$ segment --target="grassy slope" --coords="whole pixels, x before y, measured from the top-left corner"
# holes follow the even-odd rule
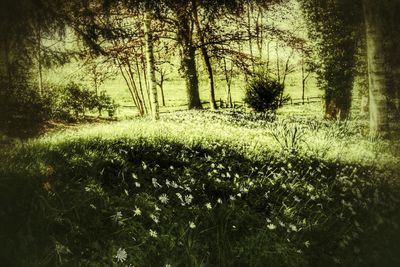
[[[3,151],[0,175],[2,223],[1,244],[8,244],[1,249],[2,262],[10,266],[51,266],[64,265],[105,266],[116,265],[115,256],[119,248],[126,250],[129,263],[139,266],[161,266],[168,263],[177,266],[293,266],[365,265],[365,260],[373,265],[390,266],[399,262],[396,253],[398,211],[398,143],[372,142],[362,136],[358,125],[327,124],[316,118],[293,119],[286,117],[271,124],[242,113],[180,112],[163,115],[162,120],[156,124],[145,119],[87,126],[44,137],[19,145],[11,151]],[[159,199],[164,193],[169,203],[164,203]]]

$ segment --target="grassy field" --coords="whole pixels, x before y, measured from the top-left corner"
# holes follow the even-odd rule
[[[211,111],[185,111],[164,113],[157,124],[147,118],[77,126],[1,149],[0,177],[1,229],[1,261],[4,266],[396,266],[400,264],[399,201],[400,142],[368,139],[365,134],[365,126],[359,122],[333,123],[314,116],[319,105],[307,105],[303,107],[288,106],[281,110],[275,120],[237,110]]]

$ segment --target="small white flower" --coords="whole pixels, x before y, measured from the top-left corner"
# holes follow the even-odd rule
[[[138,188],[142,187],[141,186],[141,184],[139,182],[135,182],[135,186]]]
[[[165,267],[171,267],[171,264],[165,264]]]
[[[125,189],[124,191],[127,197],[128,195],[129,197],[129,193],[128,190]]]
[[[135,206],[134,212],[134,216],[140,216],[142,214],[141,210],[137,207]]]
[[[176,188],[180,187],[179,186],[174,180],[171,184],[172,187],[176,189]]]
[[[289,224],[289,227],[292,231],[297,232],[298,230],[296,226],[292,224]]]
[[[152,214],[150,214],[150,218],[156,223],[159,223],[159,219],[156,215]]]
[[[186,195],[185,198],[185,203],[189,205],[190,204],[192,203],[193,197],[192,195]]]
[[[162,187],[158,182],[156,178],[152,178],[152,183],[154,187]]]
[[[234,196],[230,195],[229,197],[231,201],[237,200],[236,199]]]
[[[96,210],[97,209],[95,205],[93,204],[88,205],[93,209]]]
[[[284,223],[281,221],[279,221],[279,225],[282,227],[285,227],[285,223]]]
[[[149,231],[150,236],[155,238],[159,237],[158,236],[157,232],[151,229]]]
[[[171,184],[169,180],[167,179],[166,178],[165,184],[169,187]]]
[[[271,223],[272,221],[268,218],[266,219],[267,223]]]
[[[190,221],[189,223],[189,227],[192,229],[196,228],[196,226],[194,222]]]
[[[115,257],[117,260],[117,262],[121,262],[121,263],[125,261],[127,258],[127,253],[125,249],[119,248],[117,251],[117,253]]]
[[[155,212],[156,211],[161,211],[161,209],[156,205],[154,205]]]
[[[183,198],[181,194],[180,193],[176,193],[176,195],[181,202],[183,202]]]
[[[210,210],[212,209],[212,206],[210,202],[209,202],[205,204],[206,208]]]
[[[294,201],[299,202],[301,201],[300,198],[299,198],[296,196],[292,197],[294,198]]]
[[[217,203],[222,204],[222,200],[223,199],[219,198],[217,199]]]
[[[277,228],[276,227],[274,224],[271,223],[267,225],[267,227],[269,230],[273,230]]]
[[[164,204],[167,204],[169,200],[167,195],[165,193],[159,196],[159,198],[160,202]]]
[[[240,198],[242,195],[241,193],[238,193],[237,196],[238,197]]]
[[[115,217],[117,220],[122,219],[122,215],[123,216],[121,211],[118,211],[115,216]]]
[[[310,241],[306,241],[305,243],[304,241],[304,245],[308,248],[310,245]]]

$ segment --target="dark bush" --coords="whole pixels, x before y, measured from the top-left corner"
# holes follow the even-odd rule
[[[31,87],[27,84],[21,83],[10,84],[2,83],[0,86],[0,124],[1,126],[0,131],[6,132],[10,134],[10,131],[20,136],[25,134],[22,132],[38,127],[44,122],[50,119],[52,106],[51,99],[46,97],[41,97],[36,89]],[[19,134],[18,131],[22,131]]]
[[[287,96],[283,96],[284,87],[282,84],[263,73],[259,74],[256,74],[248,83],[245,90],[245,95],[244,102],[250,106],[254,111],[258,112],[275,111],[278,107],[282,106],[282,104],[290,98]]]

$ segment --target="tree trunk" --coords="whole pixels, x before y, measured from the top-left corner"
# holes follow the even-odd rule
[[[166,106],[165,102],[164,87],[164,74],[162,68],[160,71],[160,77],[159,84],[161,96],[162,104],[163,108],[164,107]]]
[[[192,37],[192,30],[189,18],[187,14],[183,13],[178,13],[177,16],[178,25],[177,26],[178,29],[177,38],[181,48],[181,62],[183,74],[185,80],[188,103],[188,109],[201,109],[202,105],[200,100],[198,76],[196,66],[195,52],[196,50],[193,44]]]
[[[38,67],[38,85],[39,93],[42,97],[43,95],[43,76],[42,63],[41,48],[42,50],[41,43],[41,30],[39,25],[38,30]]]
[[[223,60],[224,66],[224,70],[225,78],[227,85],[227,99],[226,97],[227,102],[227,106],[230,108],[234,107],[233,106],[232,102],[231,87],[232,77],[233,67],[232,65],[229,73],[228,71],[226,62],[226,58],[224,56]]]
[[[369,87],[369,99],[370,129],[370,136],[383,136],[388,135],[389,127],[387,99],[386,95],[387,91],[386,87],[388,83],[387,79],[385,54],[384,47],[384,38],[380,12],[377,12],[376,8],[379,3],[374,0],[363,0],[363,7],[366,31],[368,65]]]
[[[214,78],[213,71],[209,55],[208,54],[207,47],[203,44],[205,44],[205,39],[203,31],[202,31],[198,17],[197,11],[197,7],[194,7],[194,21],[197,29],[201,44],[201,51],[205,65],[207,70],[209,82],[210,82],[209,101],[210,105],[210,109],[215,110],[217,109],[217,106],[215,98],[215,93]]]
[[[248,6],[247,19],[247,27],[249,42],[249,48],[251,59],[252,67],[252,71],[254,75],[255,72],[255,65],[253,49],[253,45],[252,30],[252,25],[251,20],[253,7],[249,0],[248,2]]]
[[[152,117],[155,121],[159,119],[159,105],[157,95],[157,85],[155,71],[154,45],[153,39],[153,35],[151,27],[151,14],[147,11],[145,14],[145,25],[144,29],[145,29],[146,52],[147,68],[149,80],[150,95],[151,101],[151,105]]]

